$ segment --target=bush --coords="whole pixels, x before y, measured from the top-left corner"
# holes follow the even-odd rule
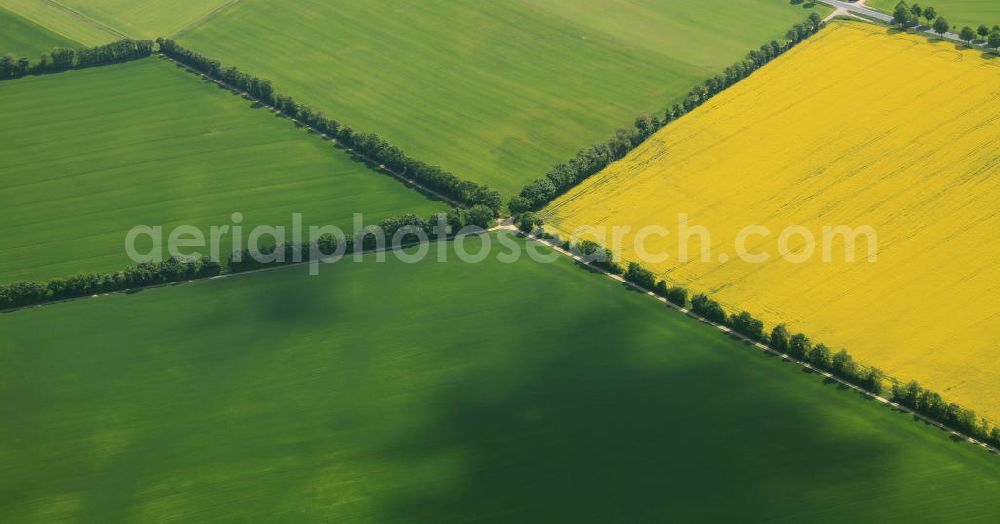
[[[686,289],[675,286],[668,289],[666,299],[678,307],[685,307],[688,299],[688,292]]]
[[[643,288],[649,290],[653,290],[656,285],[655,275],[638,264],[634,262],[630,262],[623,276],[626,280]]]
[[[520,214],[517,219],[516,223],[519,230],[525,233],[531,233],[544,224],[544,220],[536,213],[528,211]]]
[[[755,318],[748,311],[742,311],[740,314],[731,316],[729,323],[734,331],[746,337],[756,341],[764,341],[765,339],[763,328],[764,328],[763,322]]]
[[[709,299],[705,294],[698,294],[691,298],[692,311],[710,321],[720,324],[726,323],[727,318],[725,313],[721,306],[716,301]]]
[[[584,263],[590,265],[594,266],[616,275],[621,274],[623,271],[620,265],[615,262],[613,253],[596,242],[588,240],[583,240],[575,246],[571,246],[570,251],[575,255],[582,258]]]

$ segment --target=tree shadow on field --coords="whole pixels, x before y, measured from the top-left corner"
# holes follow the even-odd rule
[[[862,471],[867,482],[891,484],[898,449],[872,433],[886,429],[842,428],[831,422],[822,405],[798,399],[780,368],[767,370],[782,375],[761,382],[758,365],[769,365],[770,360],[719,359],[716,351],[733,351],[733,347],[689,347],[667,339],[661,347],[652,347],[638,335],[616,332],[600,314],[553,328],[561,332],[545,338],[564,342],[545,346],[510,329],[510,369],[486,369],[439,394],[433,404],[438,414],[419,431],[398,436],[377,455],[410,471],[439,457],[460,457],[457,478],[392,491],[376,501],[385,522],[552,522],[754,521],[778,518],[793,510],[799,520],[825,509],[808,503],[810,493],[850,488]]]

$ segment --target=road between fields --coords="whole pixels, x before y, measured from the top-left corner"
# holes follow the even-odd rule
[[[837,0],[815,0],[831,6],[837,9],[834,14],[841,12],[854,15],[859,15],[875,19],[891,25],[894,19],[893,16],[866,6],[864,1],[854,2],[849,2]],[[930,34],[962,44],[969,44],[960,38],[958,34],[950,32],[941,34],[931,31],[928,26],[918,25],[916,29],[921,32]]]
[[[710,325],[729,335],[737,338],[763,351],[799,365],[808,370],[846,387],[898,410],[905,412],[922,421],[944,431],[957,440],[963,440],[983,448],[994,454],[1000,454],[1000,450],[987,443],[953,430],[907,407],[864,389],[840,378],[807,362],[776,350],[764,344],[748,338],[736,332],[724,325],[713,322],[695,313],[684,307],[678,306],[649,290],[628,281],[620,276],[593,265],[579,256],[562,248],[562,246],[551,240],[542,238],[535,235],[523,233],[508,220],[502,220],[498,226],[490,229],[490,231],[506,230],[521,234],[535,241],[543,244],[583,265],[654,299],[693,318]]]

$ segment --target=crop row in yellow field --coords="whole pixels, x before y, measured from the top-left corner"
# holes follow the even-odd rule
[[[846,347],[860,360],[882,368],[895,377],[913,379],[994,420],[1000,420],[1000,124],[1000,60],[913,35],[891,34],[879,26],[838,21],[816,36],[657,134],[629,155],[554,202],[544,212],[547,223],[565,236],[582,226],[631,226],[618,252],[626,260],[641,260],[635,240],[642,226],[662,225],[671,233],[654,230],[642,246],[648,255],[669,254],[669,259],[640,261],[670,280],[711,295],[730,310],[748,309],[771,326],[781,321],[835,348]],[[877,260],[867,260],[868,237],[859,237],[855,262],[846,262],[843,237],[826,234],[833,261],[823,262],[824,226],[871,226],[877,236]],[[701,236],[689,234],[690,260],[679,261],[678,215],[709,233],[710,260],[701,259]],[[735,255],[738,232],[755,224],[744,244],[750,255],[770,254],[769,260],[755,264]],[[814,241],[814,255],[808,256],[810,236]],[[781,257],[783,244],[791,256]]]

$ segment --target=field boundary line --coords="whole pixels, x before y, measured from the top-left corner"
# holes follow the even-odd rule
[[[179,36],[184,32],[194,28],[200,25],[224,11],[238,4],[242,0],[230,0],[230,1],[214,9],[210,12],[187,24],[169,36],[172,38]]]
[[[407,184],[416,188],[420,191],[433,196],[448,203],[457,208],[464,208],[462,204],[399,173],[361,153],[356,151],[352,148],[342,148],[335,138],[332,138],[301,121],[285,114],[273,106],[255,98],[248,93],[240,90],[223,81],[214,79],[203,73],[160,52],[159,56],[176,64],[191,73],[216,84],[230,91],[265,107],[277,116],[284,118],[332,143],[334,147],[364,161],[370,166],[376,166],[380,170],[391,175]],[[375,172],[375,168],[370,168]]]
[[[543,244],[585,266],[650,297],[694,319],[710,325],[725,333],[772,355],[781,357],[825,378],[851,389],[890,407],[909,414],[922,421],[948,433],[950,436],[978,446],[995,455],[1000,455],[1000,450],[987,443],[952,429],[912,409],[846,381],[829,372],[818,368],[807,362],[776,350],[760,342],[751,339],[722,324],[714,322],[695,313],[687,308],[675,304],[647,289],[594,265],[550,240],[539,237],[534,234],[521,231],[511,224],[505,223],[493,229],[511,230]]]
[[[90,17],[55,0],[42,0],[47,4],[87,23],[103,30],[108,31],[122,38],[131,39],[129,35],[109,25]]]
[[[239,276],[304,266],[314,261],[304,260],[300,262],[283,263],[271,266],[235,272],[230,271],[216,275],[133,287],[82,296],[72,297],[9,308],[0,310],[0,315],[25,310],[46,307],[52,305],[96,298],[118,294],[133,294],[147,289],[151,289],[174,286],[206,280],[219,280]],[[451,242],[460,237],[484,235],[504,229],[501,224],[487,229],[447,237],[444,241]],[[360,254],[367,255],[395,251],[397,248],[392,246],[361,251]],[[417,241],[399,245],[397,249],[405,249],[419,245],[425,242]],[[343,253],[341,260],[357,253]],[[439,241],[430,241],[426,244],[432,244]]]

